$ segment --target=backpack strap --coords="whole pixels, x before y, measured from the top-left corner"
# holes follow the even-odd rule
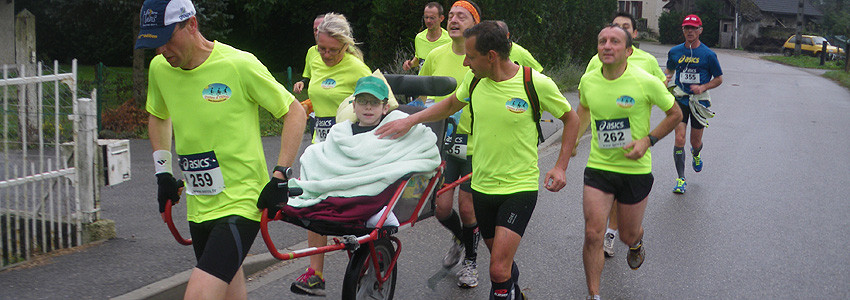
[[[531,67],[523,66],[523,80],[524,88],[531,105],[533,117],[537,129],[538,137],[538,144],[545,142],[540,124],[541,114],[541,110],[538,95],[534,87],[532,77],[532,71]]]
[[[473,91],[481,79],[476,77],[474,77],[469,86],[469,99],[467,107],[468,107],[470,114],[470,122],[469,135],[472,135],[473,126],[474,122],[474,118],[472,100]]]

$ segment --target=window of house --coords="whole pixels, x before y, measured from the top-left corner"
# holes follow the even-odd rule
[[[639,19],[643,18],[642,15],[642,7],[643,1],[618,1],[619,7],[619,11],[628,13],[634,16],[635,19]]]

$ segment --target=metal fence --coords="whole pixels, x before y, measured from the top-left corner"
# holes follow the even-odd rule
[[[80,245],[83,241],[82,226],[96,219],[92,170],[94,162],[94,142],[96,126],[96,112],[94,102],[85,98],[77,99],[77,67],[75,59],[70,73],[60,73],[58,62],[54,62],[52,70],[38,63],[36,72],[28,72],[25,66],[3,66],[3,76],[0,82],[3,109],[2,120],[2,177],[0,181],[0,231],[2,251],[2,263],[0,269],[7,268],[29,260],[32,255]]]

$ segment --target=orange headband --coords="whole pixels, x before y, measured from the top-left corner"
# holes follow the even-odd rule
[[[458,6],[464,8],[470,12],[476,24],[480,23],[480,17],[478,12],[472,4],[466,1],[458,1],[454,3],[452,7],[454,7]]]

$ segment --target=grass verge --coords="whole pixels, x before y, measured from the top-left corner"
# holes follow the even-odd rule
[[[823,69],[828,70],[839,70],[843,68],[844,64],[843,60],[826,61],[824,65],[820,65],[820,58],[802,55],[798,56],[785,56],[773,55],[771,56],[761,56],[762,59],[768,60],[792,66],[807,68]]]
[[[824,74],[823,76],[831,79],[834,80],[846,88],[850,89],[850,73],[845,72],[842,70],[832,70],[834,71],[829,71]]]

